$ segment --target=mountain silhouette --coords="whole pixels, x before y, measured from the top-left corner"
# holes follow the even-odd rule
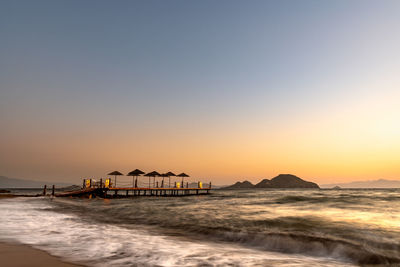
[[[254,188],[254,186],[251,182],[247,181],[242,181],[244,182],[237,182],[233,185],[223,188],[225,189],[243,189]]]
[[[227,189],[232,189],[255,188],[320,188],[317,184],[312,182],[306,181],[294,175],[288,174],[281,174],[269,180],[270,179],[264,179],[255,185],[247,181],[242,182],[238,182],[232,185],[224,188]]]

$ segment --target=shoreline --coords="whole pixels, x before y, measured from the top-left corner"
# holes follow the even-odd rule
[[[82,267],[87,265],[72,263],[65,261],[59,257],[51,255],[47,252],[39,249],[34,248],[28,245],[17,243],[13,243],[2,241],[0,241],[0,265],[8,267],[39,267],[46,266],[69,267]]]

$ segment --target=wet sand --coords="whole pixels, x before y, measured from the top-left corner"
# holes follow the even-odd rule
[[[0,243],[0,266],[7,267],[40,267],[47,266],[68,267],[85,266],[70,263],[66,263],[59,258],[51,255],[45,252],[25,245],[4,243]]]

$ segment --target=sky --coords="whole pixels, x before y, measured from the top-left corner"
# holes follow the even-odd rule
[[[246,179],[254,182],[283,173],[290,173],[318,183],[327,183],[379,179],[400,179],[400,1],[305,1],[174,1],[57,1],[5,1],[0,3],[0,175],[26,179],[77,182],[86,177],[99,178],[114,170],[126,173],[137,168],[147,171],[189,173],[193,180],[212,181],[216,184],[227,184]]]

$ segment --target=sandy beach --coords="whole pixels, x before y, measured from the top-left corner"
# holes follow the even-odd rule
[[[80,265],[63,262],[60,258],[53,256],[45,252],[25,245],[4,243],[0,243],[0,262],[1,266],[8,267],[33,267],[52,266],[63,267],[84,266]]]

